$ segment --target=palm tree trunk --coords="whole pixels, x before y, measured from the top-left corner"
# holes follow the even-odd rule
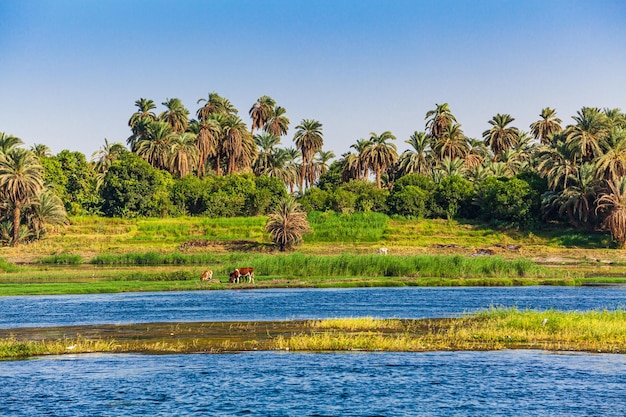
[[[382,188],[381,185],[381,175],[380,168],[377,168],[376,171],[376,178],[377,186],[379,189]]]
[[[300,187],[300,191],[303,195],[304,191],[304,184],[306,168],[306,161],[304,157],[303,158],[302,166],[301,170]]]
[[[19,204],[16,204],[14,209],[13,216],[13,239],[12,246],[16,248],[19,244],[19,230],[20,224],[21,212]]]

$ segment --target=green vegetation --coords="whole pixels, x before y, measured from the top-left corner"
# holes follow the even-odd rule
[[[155,323],[145,324],[78,326],[52,328],[0,330],[0,359],[16,359],[30,356],[93,352],[136,352],[159,353],[223,352],[253,350],[326,351],[415,351],[460,350],[535,349],[563,351],[579,351],[621,353],[626,352],[626,312],[622,310],[612,311],[567,312],[551,311],[520,311],[516,309],[495,309],[462,318],[446,319],[404,320],[400,319],[346,318],[306,321],[209,323]]]

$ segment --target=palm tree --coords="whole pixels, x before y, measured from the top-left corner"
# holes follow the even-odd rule
[[[600,195],[597,201],[596,211],[606,211],[607,213],[604,223],[604,225],[610,232],[614,240],[616,240],[619,248],[623,248],[626,241],[626,177],[616,178],[611,181],[606,181],[607,187],[606,193]]]
[[[168,109],[159,115],[159,119],[166,122],[171,125],[173,133],[183,133],[187,129],[189,121],[188,116],[189,116],[189,112],[184,106],[180,99],[177,98],[167,99],[162,104]]]
[[[430,151],[430,139],[426,133],[415,131],[405,143],[410,144],[410,149],[405,150],[399,157],[399,170],[402,175],[415,173],[422,174],[426,174],[430,173],[432,169]]]
[[[310,178],[310,183],[315,182],[317,178],[322,175],[327,171],[329,167],[329,163],[335,156],[334,151],[326,151],[320,150],[315,154],[315,158],[313,161],[313,170],[314,176]]]
[[[252,120],[251,129],[251,135],[254,135],[254,130],[263,128],[272,116],[274,105],[275,107],[276,103],[270,96],[264,95],[257,100],[249,110],[249,114]]]
[[[169,158],[169,171],[180,178],[190,174],[194,168],[198,167],[199,153],[198,149],[196,146],[196,135],[186,131],[185,133],[174,135],[170,143]]]
[[[39,162],[39,159],[29,150],[17,147],[10,150],[6,153],[0,154],[0,193],[5,201],[7,201],[13,210],[13,246],[18,246],[19,242],[19,233],[22,210],[25,206],[35,199],[43,189],[43,169]]]
[[[276,152],[276,148],[281,142],[280,137],[274,135],[266,132],[254,136],[254,141],[259,150],[257,159],[255,161],[253,169],[256,175],[260,175],[266,172],[273,164],[273,160]]]
[[[541,119],[535,122],[530,125],[532,135],[543,145],[548,145],[550,142],[550,136],[561,131],[562,129],[561,125],[562,120],[556,116],[556,110],[548,107],[541,110],[540,115]]]
[[[467,143],[469,149],[465,157],[465,161],[464,163],[466,168],[471,170],[481,166],[487,158],[489,154],[489,151],[483,140],[468,138]]]
[[[227,174],[231,174],[236,173],[241,165],[250,165],[253,159],[246,160],[247,155],[244,151],[248,148],[245,142],[248,140],[253,143],[252,139],[247,130],[247,127],[240,117],[233,115],[229,115],[224,118],[222,125],[222,138],[224,155],[228,162]]]
[[[545,146],[538,152],[537,163],[537,169],[540,175],[547,178],[550,189],[555,190],[560,186],[566,190],[569,176],[574,174],[578,168],[578,164],[576,162],[572,151],[560,134],[556,134],[552,146]]]
[[[133,149],[136,143],[144,136],[149,124],[157,120],[157,116],[153,111],[156,107],[155,103],[149,99],[141,98],[135,101],[135,106],[138,108],[136,112],[132,114],[128,122],[130,129],[131,127],[132,135],[127,140],[127,144]]]
[[[299,150],[291,147],[284,150],[285,168],[288,172],[286,185],[288,186],[290,194],[294,194],[295,188],[301,179],[301,154]]]
[[[7,153],[12,149],[20,145],[23,145],[23,141],[20,139],[12,135],[4,133],[5,132],[0,132],[0,154]]]
[[[609,123],[607,116],[597,108],[582,107],[573,118],[576,122],[576,125],[571,125],[566,128],[566,140],[575,152],[579,161],[589,161],[601,154],[600,143],[603,137],[608,133]]]
[[[426,129],[430,130],[430,135],[438,139],[448,125],[452,124],[457,122],[456,118],[450,111],[448,103],[441,104],[443,105],[436,104],[436,108],[427,112],[425,117],[426,123]]]
[[[286,111],[283,107],[277,106],[272,110],[271,116],[267,122],[264,126],[265,131],[272,134],[276,136],[283,136],[287,134],[290,121],[285,115]]]
[[[39,239],[43,233],[47,232],[47,226],[60,226],[68,223],[68,217],[63,203],[59,197],[49,190],[43,190],[29,206],[27,212],[27,217],[32,228],[35,239]]]
[[[105,144],[97,151],[93,153],[91,159],[95,164],[95,171],[101,174],[106,172],[114,161],[118,158],[120,154],[126,150],[125,146],[121,142],[109,143],[107,138],[104,138]]]
[[[464,158],[467,154],[469,150],[467,139],[462,130],[460,124],[453,123],[448,125],[441,131],[440,136],[434,138],[432,146],[433,148],[433,152],[437,159],[441,160],[445,157],[451,159],[460,158]]]
[[[602,142],[603,152],[595,161],[598,172],[604,179],[611,180],[618,177],[626,176],[626,130],[619,128],[613,128]]]
[[[273,241],[281,252],[291,248],[301,241],[304,234],[309,232],[309,225],[307,219],[307,213],[302,210],[300,204],[291,197],[286,197],[280,201],[274,211],[268,217],[268,221],[265,228],[271,235]]]
[[[444,177],[455,176],[464,177],[466,172],[464,165],[464,161],[460,158],[456,158],[452,159],[446,156],[439,163],[434,169],[442,176],[440,178]]]
[[[515,120],[508,114],[496,114],[488,123],[492,125],[492,128],[483,132],[482,136],[487,146],[491,148],[494,154],[494,162],[496,161],[501,151],[507,149],[516,145],[519,133],[519,130],[515,127],[507,126]]]
[[[223,97],[216,93],[210,93],[207,99],[199,99],[197,103],[205,102],[204,106],[197,110],[197,116],[200,120],[204,120],[210,116],[208,115],[221,113],[224,114],[237,114],[238,112],[236,108],[232,104],[229,100]]]
[[[355,144],[349,146],[357,151],[356,155],[350,152],[343,155],[346,162],[346,168],[348,172],[344,173],[346,178],[360,180],[366,178],[368,175],[368,167],[367,162],[364,157],[364,152],[367,147],[371,145],[371,141],[367,139],[358,139]]]
[[[31,147],[31,151],[39,158],[46,157],[51,155],[51,150],[47,145],[43,144],[35,144]]]
[[[217,158],[215,170],[219,176],[220,164],[220,139],[222,136],[222,128],[221,124],[223,118],[221,114],[212,114],[198,122],[198,130],[196,138],[196,146],[198,149],[198,169],[197,171],[198,177],[202,177],[206,175],[206,166],[208,158],[214,156]]]
[[[626,129],[626,114],[622,113],[620,108],[615,108],[612,109],[608,108],[604,108],[602,111],[607,117],[610,127],[615,128],[615,127],[620,128]]]
[[[135,147],[135,152],[154,167],[160,169],[167,169],[169,165],[168,159],[170,148],[170,142],[175,134],[172,130],[171,125],[163,121],[157,121],[150,124],[146,133],[146,137],[138,141]]]
[[[398,158],[396,144],[386,142],[389,140],[395,140],[396,138],[390,131],[386,131],[379,135],[373,132],[370,133],[370,144],[363,150],[363,156],[368,166],[375,174],[377,187],[382,189],[381,177],[381,173],[397,162]]]
[[[306,178],[309,178],[308,172],[312,169],[311,164],[313,155],[323,147],[323,141],[322,124],[318,121],[310,119],[303,119],[300,124],[296,128],[296,132],[293,140],[300,151],[302,156],[302,163],[300,185],[300,192],[304,193],[304,182]]]
[[[571,180],[567,188],[564,189],[559,196],[558,201],[560,205],[559,210],[560,214],[566,213],[571,223],[578,227],[583,226],[588,224],[591,216],[595,214],[594,206],[599,189],[599,184],[596,176],[595,167],[589,163],[584,163],[573,175],[569,175]]]

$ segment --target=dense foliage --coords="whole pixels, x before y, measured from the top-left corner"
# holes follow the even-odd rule
[[[198,215],[210,217],[268,215],[286,195],[292,194],[306,211],[348,213],[373,212],[416,218],[477,218],[501,227],[532,228],[547,224],[565,224],[587,230],[608,231],[620,248],[626,241],[626,114],[617,109],[581,108],[572,118],[572,123],[564,126],[554,109],[544,108],[527,132],[514,125],[515,120],[510,114],[497,114],[488,120],[481,139],[468,138],[446,102],[426,112],[423,126],[403,141],[410,147],[399,155],[392,132],[372,133],[365,139],[357,139],[350,151],[338,157],[324,149],[323,125],[315,119],[304,119],[294,128],[293,147],[281,148],[281,140],[290,131],[285,109],[268,96],[261,96],[249,109],[250,129],[229,100],[213,92],[200,101],[194,117],[178,98],[163,101],[164,110],[157,114],[155,102],[144,97],[136,101],[137,111],[129,117],[130,135],[125,144],[108,142],[87,162],[83,155],[65,150],[54,156],[33,147],[41,172],[26,201],[15,195],[12,204],[19,214],[44,187],[62,200],[70,214],[99,213],[109,216],[151,216]],[[16,219],[9,221],[9,207],[1,212],[6,225],[19,223]],[[15,240],[20,232],[1,232]]]

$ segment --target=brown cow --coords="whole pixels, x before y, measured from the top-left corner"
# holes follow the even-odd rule
[[[242,277],[247,279],[249,283],[254,283],[254,269],[251,267],[246,267],[244,268],[237,268],[231,273],[229,278],[229,282],[234,283],[239,283]]]
[[[211,270],[206,270],[202,273],[201,277],[201,281],[207,281],[211,280],[213,275],[213,271]]]

